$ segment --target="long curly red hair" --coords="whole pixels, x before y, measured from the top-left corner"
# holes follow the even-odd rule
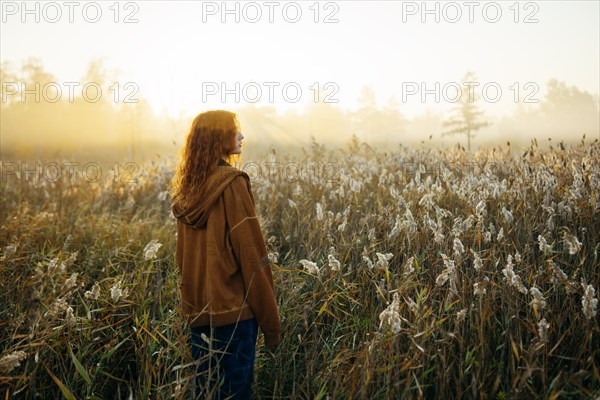
[[[192,124],[184,146],[181,151],[181,159],[169,188],[173,207],[184,210],[199,200],[206,179],[213,173],[217,166],[219,159],[226,155],[229,163],[239,162],[239,156],[228,153],[235,148],[236,135],[240,129],[240,125],[235,113],[223,110],[205,111],[196,116]]]

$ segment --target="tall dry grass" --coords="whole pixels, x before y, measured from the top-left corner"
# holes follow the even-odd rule
[[[358,398],[373,399],[424,398],[592,398],[600,393],[600,354],[597,302],[600,285],[600,187],[599,142],[540,150],[535,142],[523,149],[500,146],[470,154],[459,148],[436,149],[428,147],[377,150],[355,140],[344,150],[331,150],[315,143],[301,155],[292,157],[268,152],[263,159],[240,166],[253,176],[252,186],[265,237],[272,255],[284,340],[275,354],[268,353],[259,337],[254,391],[258,398]],[[190,398],[191,361],[187,345],[187,328],[180,319],[176,268],[174,264],[175,224],[165,192],[175,166],[167,161],[144,164],[134,179],[101,181],[29,179],[17,174],[3,175],[1,196],[0,327],[0,389],[6,398]]]

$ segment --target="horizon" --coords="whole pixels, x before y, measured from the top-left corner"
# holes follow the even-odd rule
[[[483,121],[490,124],[477,131],[472,144],[537,139],[576,141],[585,133],[590,138],[600,136],[600,1],[478,2],[347,1],[306,3],[236,1],[227,3],[198,1],[168,2],[160,0],[147,2],[1,3],[0,61],[2,68],[2,146],[67,147],[121,142],[130,147],[146,142],[181,142],[192,117],[207,109],[236,109],[249,135],[248,143],[257,145],[261,140],[296,146],[314,136],[321,142],[333,142],[356,135],[363,141],[422,142],[431,136],[438,142],[463,143],[461,136],[444,137],[444,123],[454,118],[462,96],[472,97]],[[52,76],[51,90],[47,91],[45,73]],[[58,103],[48,94],[58,92]],[[31,115],[22,121],[24,109]],[[60,112],[61,121],[51,116]]]

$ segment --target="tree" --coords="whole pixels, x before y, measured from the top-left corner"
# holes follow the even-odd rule
[[[398,134],[403,134],[405,131],[405,126],[407,122],[406,118],[402,114],[399,109],[399,104],[395,97],[390,97],[387,104],[381,112],[381,120],[382,138],[386,143],[390,140],[399,140]]]
[[[448,131],[442,132],[443,135],[465,134],[467,137],[467,147],[470,152],[471,146],[471,139],[476,131],[482,128],[490,125],[490,122],[480,120],[484,112],[479,110],[476,103],[480,96],[475,95],[471,89],[467,90],[462,90],[459,97],[456,107],[452,110],[456,115],[443,122],[443,127],[451,127]],[[476,82],[476,77],[474,72],[468,70],[463,79],[464,84]]]
[[[376,123],[379,119],[380,114],[377,108],[375,92],[370,86],[365,86],[362,88],[358,99],[359,107],[354,113],[353,118],[355,127],[359,134],[363,139],[371,139],[374,132],[377,132],[376,127]]]
[[[596,98],[591,94],[586,91],[581,91],[575,86],[569,86],[564,82],[552,79],[547,82],[547,93],[540,105],[540,110],[545,118],[559,118],[568,119],[570,116],[570,122],[577,122],[583,119],[591,118],[597,120],[598,116],[598,103]]]

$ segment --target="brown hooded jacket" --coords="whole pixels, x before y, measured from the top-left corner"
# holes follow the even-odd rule
[[[220,160],[215,172],[207,180],[201,201],[195,206],[183,211],[173,207],[173,213],[177,220],[176,262],[179,269],[180,287],[183,313],[192,327],[205,325],[220,326],[252,318],[256,319],[265,337],[265,344],[275,347],[280,341],[280,324],[269,258],[255,210],[255,204],[247,174]]]

